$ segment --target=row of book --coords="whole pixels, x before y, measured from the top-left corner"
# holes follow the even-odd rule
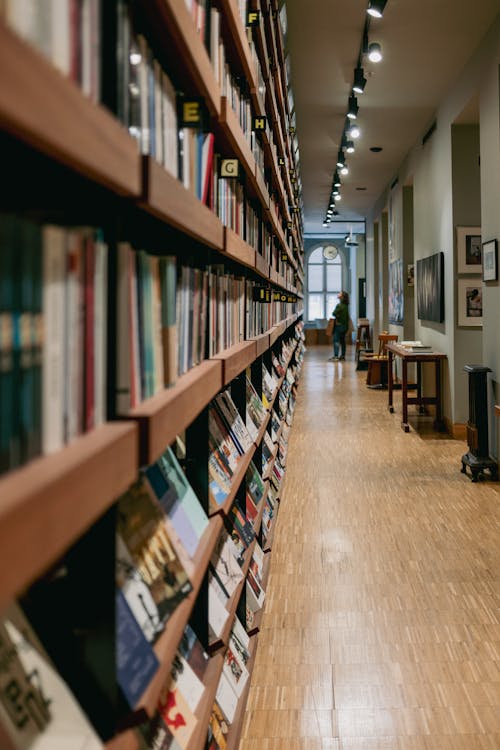
[[[99,231],[91,228],[65,228],[49,225],[44,226],[6,213],[0,219],[0,362],[0,472],[14,468],[39,455],[52,453],[74,438],[104,422],[106,418],[107,318],[107,248]]]
[[[260,297],[261,286],[249,280],[225,273],[223,265],[213,265],[204,270],[183,266],[177,270],[175,256],[158,256],[135,250],[127,243],[121,243],[118,248],[117,315],[117,411],[124,414],[145,399],[174,383],[176,378],[203,360],[240,342],[264,333],[277,323],[295,312],[297,304],[287,295],[275,294],[270,301]]]
[[[5,0],[0,6],[0,18],[20,36],[40,52],[63,74],[78,84],[86,95],[96,102],[100,101],[101,79],[101,0]]]
[[[170,618],[192,590],[195,556],[210,523],[180,464],[173,445],[154,464],[144,467],[136,483],[118,500],[111,529],[103,518],[103,531],[93,532],[85,545],[82,541],[4,613],[0,626],[0,719],[9,739],[17,749],[51,750],[58,745],[100,750],[113,724],[113,715],[103,726],[102,715],[111,710],[106,686],[100,679],[104,656],[102,587],[88,581],[82,589],[75,584],[96,573],[106,578],[102,569],[104,531],[115,537],[115,609],[116,679],[125,703],[122,711],[138,712],[149,684],[160,668],[155,642],[161,639]],[[245,472],[244,492],[232,506],[208,564],[208,627],[210,644],[224,646],[224,662],[208,727],[209,747],[222,750],[249,680],[250,634],[256,629],[265,598],[265,551],[271,543],[283,476],[274,472],[266,483],[252,461]],[[213,678],[208,676],[209,658],[193,629],[187,624],[161,691],[153,718],[140,726],[138,734],[142,750],[186,749],[195,732],[208,730],[198,723]],[[228,391],[220,393],[212,405],[211,421],[223,435],[216,433],[228,462],[227,441],[241,449],[263,424],[267,411],[247,372],[245,417],[241,420]],[[286,449],[303,346],[302,326],[296,325],[295,335],[276,352],[272,377],[290,383],[279,371],[288,363],[295,345],[297,353],[280,437],[280,448],[276,458],[284,469]],[[242,619],[235,617],[236,603],[243,598],[244,603]],[[95,597],[100,611],[95,622],[91,602]]]

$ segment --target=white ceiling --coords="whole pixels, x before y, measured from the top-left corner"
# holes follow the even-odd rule
[[[475,49],[500,10],[500,0],[388,0],[382,19],[370,19],[369,41],[381,42],[384,60],[376,65],[363,58],[366,81],[365,94],[358,95],[358,121],[362,134],[356,144],[356,153],[346,157],[350,172],[343,180],[338,220],[363,219],[394,177],[405,156],[430,125],[438,105]],[[287,0],[288,35],[287,44],[291,58],[292,84],[296,109],[306,233],[331,235],[336,225],[322,227],[328,202],[356,64],[361,47],[368,0]],[[468,114],[469,118],[477,114],[477,102],[472,102]],[[368,150],[373,146],[381,146],[384,150],[377,154]]]

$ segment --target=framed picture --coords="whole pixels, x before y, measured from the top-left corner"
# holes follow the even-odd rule
[[[482,269],[481,227],[457,227],[457,270],[459,274],[466,273],[481,273]]]
[[[471,326],[478,327],[482,326],[482,284],[480,279],[472,277],[466,278],[458,279],[458,292],[457,296],[458,306],[458,318],[457,322],[459,326]]]
[[[439,252],[425,258],[417,260],[416,269],[416,281],[417,311],[418,319],[437,322],[444,322],[444,256],[443,252]]]
[[[403,323],[404,311],[403,275],[403,262],[401,258],[389,263],[389,322],[395,324],[401,325]]]
[[[496,239],[486,242],[482,244],[483,263],[483,281],[493,281],[497,280],[498,276],[497,266],[498,244]]]

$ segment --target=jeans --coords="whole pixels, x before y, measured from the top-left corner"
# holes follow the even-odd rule
[[[335,358],[339,356],[339,348],[342,357],[345,357],[346,349],[346,343],[345,339],[347,331],[347,326],[336,323],[334,330],[333,340],[334,354]]]

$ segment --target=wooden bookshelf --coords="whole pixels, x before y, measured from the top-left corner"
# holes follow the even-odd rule
[[[187,750],[205,750],[207,742],[207,734],[210,717],[215,700],[218,685],[222,672],[224,664],[224,654],[215,654],[210,660],[204,679],[204,683],[206,687],[200,703],[195,713],[198,719],[198,725],[192,737],[187,746]]]
[[[238,462],[236,469],[231,480],[231,489],[223,504],[222,504],[216,509],[210,511],[209,515],[211,516],[221,514],[225,516],[229,515],[238,490],[245,476],[247,470],[253,458],[255,451],[255,444],[253,444],[251,448],[242,456]]]
[[[152,0],[157,16],[162,19],[165,25],[169,30],[169,40],[174,41],[178,54],[182,59],[186,74],[190,77],[199,92],[204,98],[211,114],[217,117],[220,112],[220,90],[208,54],[201,37],[197,32],[195,25],[184,0]]]
[[[254,442],[257,447],[261,442],[268,425],[269,421],[270,421],[271,413],[269,410],[261,425],[259,429],[259,431],[256,438]]]
[[[238,584],[233,593],[226,604],[226,608],[229,614],[226,624],[221,635],[217,640],[210,644],[209,649],[209,653],[215,653],[222,648],[227,648],[230,635],[236,614],[237,607],[243,590],[246,584],[246,578],[250,565],[256,543],[256,539],[254,539],[245,552],[243,565],[241,567],[242,579]]]
[[[209,519],[209,524],[200,542],[194,558],[194,573],[191,577],[192,590],[188,596],[176,609],[168,621],[164,630],[154,647],[160,666],[138,703],[136,710],[143,711],[150,717],[154,716],[160,693],[168,678],[172,662],[195,602],[223,525],[221,516]]]
[[[224,228],[218,216],[199,201],[196,196],[186,189],[182,183],[167,171],[151,157],[143,157],[143,179],[140,205],[149,212],[171,226],[215,249],[222,250],[224,246]]]
[[[252,269],[256,269],[256,251],[229,227],[224,227],[224,252],[230,257],[243,265]]]
[[[244,716],[249,694],[251,682],[250,677],[239,699],[236,713],[227,737],[227,741],[226,750],[237,750],[243,725]],[[249,649],[250,653],[250,658],[247,665],[247,669],[251,676],[253,670],[257,648],[258,634],[251,636]]]
[[[242,22],[238,9],[236,0],[220,0],[220,8],[225,18],[231,37],[239,58],[243,72],[248,83],[249,88],[257,89],[257,74],[246,34],[246,30]]]
[[[219,122],[222,126],[224,135],[230,148],[240,161],[247,174],[251,180],[255,181],[256,166],[251,147],[245,136],[238,119],[227,98],[222,96],[221,103],[221,110]]]
[[[287,321],[285,320],[280,323],[273,328],[270,334],[270,346],[272,346],[285,331],[287,327]]]
[[[256,343],[256,356],[259,357],[268,349],[270,345],[269,340],[269,332],[265,332],[267,333],[262,334],[254,339]]]
[[[258,252],[256,255],[256,269],[257,273],[265,278],[269,278],[270,273],[270,269],[269,264]]]
[[[110,113],[87,98],[74,82],[64,76],[41,54],[23,41],[0,21],[0,128],[16,136],[38,151],[69,167],[76,172],[124,196],[139,196],[141,187],[140,162],[136,142]]]
[[[239,343],[220,353],[214,355],[213,359],[222,362],[222,382],[223,386],[227,385],[253,362],[256,357],[256,343],[252,340]]]
[[[155,461],[185,428],[192,422],[223,386],[222,373],[222,360],[204,360],[179,378],[176,385],[146,400],[126,416],[139,422],[140,458],[141,464],[149,464]]]
[[[276,459],[278,453],[279,445],[276,443],[275,448],[263,475],[263,481],[270,479]]]
[[[36,459],[19,469],[2,476],[0,480],[0,610],[52,564],[98,519],[135,479],[138,473],[137,426],[130,423],[108,423],[78,438],[55,454]]]

